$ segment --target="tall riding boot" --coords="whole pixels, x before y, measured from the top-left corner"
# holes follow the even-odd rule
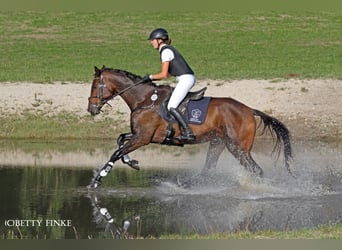
[[[184,133],[182,133],[179,137],[180,140],[195,140],[195,137],[192,131],[188,125],[188,124],[182,115],[179,111],[179,110],[174,108],[170,108],[170,112],[175,118],[183,129],[184,129]]]

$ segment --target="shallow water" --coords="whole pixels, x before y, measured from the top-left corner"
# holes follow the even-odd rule
[[[169,153],[159,147],[154,147],[132,155],[141,162],[142,170],[136,171],[119,164],[104,180],[102,187],[95,191],[89,191],[86,187],[92,175],[92,166],[97,167],[109,157],[111,150],[104,149],[97,152],[98,147],[84,149],[78,146],[65,152],[55,148],[57,142],[45,144],[41,147],[27,147],[32,142],[25,142],[26,147],[18,146],[4,147],[0,155],[0,181],[2,206],[0,206],[1,238],[36,238],[40,239],[69,238],[73,239],[159,236],[163,234],[182,234],[269,230],[282,230],[310,228],[323,224],[342,223],[342,151],[341,144],[337,142],[330,143],[301,141],[294,144],[294,158],[292,166],[296,179],[288,175],[282,166],[281,157],[278,162],[268,154],[272,149],[270,141],[264,141],[255,146],[254,157],[264,170],[265,178],[259,179],[247,173],[230,154],[225,153],[220,160],[217,168],[204,178],[198,175],[205,157],[206,145],[187,151],[182,148],[173,150]],[[176,183],[184,183],[191,179],[190,188],[181,188]],[[127,232],[123,229],[129,224]]]

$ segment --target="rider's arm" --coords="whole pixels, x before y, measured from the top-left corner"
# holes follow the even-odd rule
[[[150,75],[151,80],[158,80],[167,79],[169,76],[169,72],[168,74],[169,69],[170,61],[166,61],[162,62],[161,68],[161,72],[156,74]]]

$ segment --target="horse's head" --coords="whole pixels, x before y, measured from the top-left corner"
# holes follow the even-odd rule
[[[103,80],[102,75],[102,70],[98,68],[95,65],[95,72],[94,77],[91,88],[90,96],[88,99],[88,110],[91,114],[92,115],[96,115],[100,113],[101,109],[108,101],[112,96],[113,94],[109,89],[106,84]],[[102,67],[105,68],[105,66]]]
[[[88,110],[92,115],[96,115],[100,113],[102,107],[109,101],[117,96],[121,96],[131,110],[138,108],[138,105],[143,103],[147,100],[151,100],[151,92],[155,91],[156,85],[152,83],[144,84],[143,78],[139,76],[124,70],[108,68],[104,66],[100,69],[95,66],[95,72],[94,77],[91,88],[91,91],[88,104]]]

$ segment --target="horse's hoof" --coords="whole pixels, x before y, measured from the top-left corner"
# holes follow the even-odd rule
[[[176,179],[177,185],[179,188],[183,188],[186,189],[191,187],[191,183],[192,184],[190,179],[184,182],[182,182],[181,183],[180,178],[181,177],[177,176],[177,181]]]
[[[256,173],[258,177],[262,178],[263,176],[263,170],[261,169],[259,169]]]
[[[191,188],[192,184],[191,186],[191,182],[184,182],[186,183],[183,183],[180,185],[177,186],[184,189],[188,189]]]
[[[132,160],[129,162],[129,166],[134,169],[136,170],[140,170],[139,162],[136,160]]]
[[[96,189],[97,188],[102,184],[101,181],[93,181],[86,187],[89,189]]]

